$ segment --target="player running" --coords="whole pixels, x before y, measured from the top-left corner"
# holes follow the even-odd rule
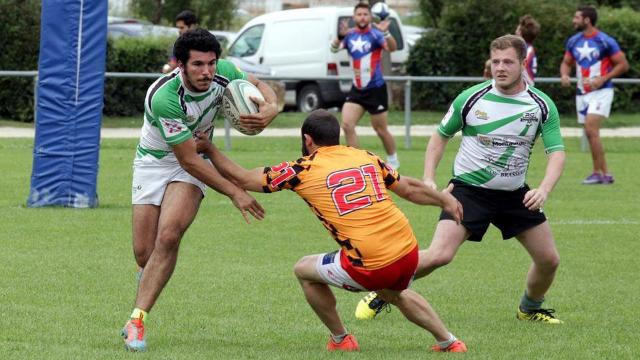
[[[207,186],[229,197],[248,222],[247,211],[260,220],[264,215],[264,210],[250,195],[220,175],[211,162],[202,158],[196,151],[195,134],[202,134],[209,140],[213,130],[213,121],[221,103],[224,87],[233,79],[246,79],[258,86],[266,101],[259,101],[260,113],[243,115],[240,120],[248,127],[266,127],[277,114],[275,95],[269,86],[237,69],[234,65],[224,60],[219,60],[220,46],[215,37],[205,30],[197,29],[185,33],[178,38],[174,46],[174,52],[178,61],[178,68],[154,82],[150,87],[145,98],[144,122],[133,165],[132,208],[133,246],[135,258],[139,268],[139,285],[134,309],[122,332],[126,349],[133,351],[146,351],[145,326],[147,316],[171,276],[176,265],[180,240],[195,217]]]
[[[522,76],[526,47],[522,37],[507,35],[496,39],[490,44],[491,64],[493,79],[474,86],[464,91],[455,99],[441,122],[437,132],[430,139],[425,156],[424,184],[435,189],[435,173],[449,139],[458,131],[462,131],[462,141],[453,166],[452,193],[462,204],[465,217],[460,225],[446,211],[441,214],[432,242],[428,249],[420,252],[420,261],[414,278],[423,277],[452,261],[458,249],[466,240],[481,241],[489,225],[493,224],[501,230],[503,239],[516,237],[533,260],[527,276],[525,290],[516,312],[517,319],[552,324],[563,323],[554,316],[554,310],[541,307],[559,265],[559,256],[549,224],[542,210],[544,203],[561,176],[565,159],[564,146],[560,133],[558,112],[552,100],[540,90],[527,85]],[[530,189],[525,182],[532,149],[538,136],[542,137],[548,160],[545,176],[537,188]],[[371,293],[357,305],[356,318],[372,319],[386,303],[377,293]]]
[[[354,336],[348,333],[336,310],[336,300],[328,285],[352,291],[377,290],[381,297],[400,308],[407,319],[432,333],[438,343],[432,347],[432,351],[467,352],[465,344],[450,333],[426,300],[422,296],[408,288],[418,262],[418,244],[408,220],[392,200],[387,190],[393,191],[400,196],[417,204],[438,205],[456,221],[460,221],[462,214],[460,204],[447,192],[441,193],[426,186],[418,180],[400,175],[376,156],[366,151],[339,145],[340,126],[336,118],[325,110],[315,110],[305,120],[301,128],[303,157],[295,161],[283,162],[276,166],[246,170],[228,159],[207,141],[203,141],[202,149],[220,171],[231,178],[244,189],[269,193],[286,189],[292,190],[304,199],[341,248],[337,251],[303,257],[297,263],[294,270],[309,304],[331,333],[327,346],[328,351],[358,351],[359,346]]]

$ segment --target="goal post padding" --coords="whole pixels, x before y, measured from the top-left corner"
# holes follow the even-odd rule
[[[106,47],[108,2],[103,0],[42,0],[42,7],[34,147],[30,194],[27,203],[29,207],[56,206],[83,208],[98,206],[97,181],[100,138],[100,128],[102,116]]]

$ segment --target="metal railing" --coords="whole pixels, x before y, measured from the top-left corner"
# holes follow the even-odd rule
[[[411,148],[411,100],[412,82],[419,82],[453,83],[468,82],[480,82],[486,80],[482,77],[458,76],[385,76],[385,81],[392,82],[404,82],[404,116],[405,136],[404,140],[405,148]],[[301,81],[310,80],[314,81],[323,80],[352,81],[352,77],[346,75],[336,76],[308,77],[299,77],[268,75],[262,75],[258,77],[263,80],[296,81]],[[36,115],[38,71],[6,71],[0,70],[0,77],[32,77],[34,81],[34,121]],[[154,79],[164,75],[160,73],[107,72],[105,72],[105,77],[110,78],[150,78]],[[614,84],[640,84],[640,78],[617,78],[612,80]],[[539,77],[535,79],[536,83],[560,83],[560,77]],[[225,120],[225,148],[230,149],[231,145],[229,122]],[[577,78],[570,78],[571,83],[576,83]],[[586,139],[583,135],[583,150],[585,147],[585,143]]]

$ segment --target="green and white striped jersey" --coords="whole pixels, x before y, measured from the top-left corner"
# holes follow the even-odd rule
[[[516,190],[524,185],[532,149],[538,136],[541,134],[546,153],[565,150],[560,132],[558,111],[552,100],[540,90],[527,86],[524,91],[514,95],[505,95],[497,90],[492,79],[464,91],[455,99],[438,127],[439,134],[448,138],[453,136],[457,131],[462,131],[462,141],[453,166],[453,178],[465,183],[490,189],[507,190]]]
[[[149,87],[145,99],[144,123],[142,127],[140,139],[136,153],[136,159],[149,157],[166,162],[178,162],[171,148],[191,138],[196,131],[213,131],[213,120],[221,105],[223,91],[229,82],[236,79],[246,79],[247,75],[230,62],[221,58],[217,63],[216,73],[208,91],[197,93],[191,91],[184,85],[180,68],[158,79]]]

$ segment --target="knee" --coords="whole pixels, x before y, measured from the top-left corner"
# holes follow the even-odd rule
[[[297,261],[293,269],[295,276],[301,281],[307,278],[308,270],[311,266],[315,266],[312,257],[308,256],[305,256]]]
[[[169,252],[174,252],[178,250],[179,245],[182,233],[176,229],[169,228],[159,231],[155,247],[159,250]]]
[[[351,133],[355,131],[355,123],[353,123],[346,121],[343,120],[341,124],[341,126],[342,130],[346,133]]]
[[[595,138],[599,136],[599,128],[595,125],[585,125],[584,129],[585,131],[585,135],[589,138]]]
[[[134,255],[136,262],[140,267],[144,268],[154,248],[153,246],[134,246]]]
[[[559,254],[555,253],[552,253],[547,255],[536,264],[539,267],[544,271],[548,273],[555,273],[560,264],[560,259]]]
[[[453,254],[442,252],[433,252],[431,253],[427,252],[425,259],[425,263],[424,267],[430,269],[435,269],[446,265],[450,263],[453,258]]]

